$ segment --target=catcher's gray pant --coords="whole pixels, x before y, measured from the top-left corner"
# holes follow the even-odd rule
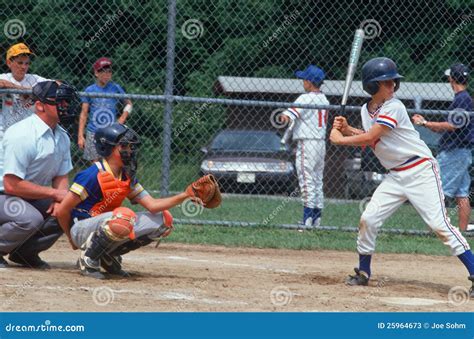
[[[29,202],[18,197],[7,195],[0,195],[0,255],[4,255],[10,253],[19,247],[35,234],[41,231],[41,227],[46,216],[46,211],[51,204],[51,200],[47,199],[42,200],[30,201]],[[57,239],[52,240],[51,246]]]
[[[81,247],[84,244],[91,233],[95,232],[106,219],[111,218],[113,212],[107,212],[94,217],[93,217],[76,222],[71,229],[71,236],[73,241],[77,247]],[[135,223],[134,228],[136,238],[146,235],[152,238],[156,238],[161,234],[159,228],[164,223],[162,213],[153,214],[149,212],[139,212],[137,215],[137,219]],[[111,247],[110,250],[111,251],[130,240],[126,239],[122,241],[116,242],[115,247]]]
[[[296,156],[295,166],[297,170],[299,185],[301,191],[303,203],[305,207],[322,209],[324,205],[323,184],[323,178],[324,164],[326,149],[326,142],[322,139],[303,139],[298,141]]]

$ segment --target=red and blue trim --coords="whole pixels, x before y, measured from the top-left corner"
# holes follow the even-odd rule
[[[392,129],[396,127],[398,123],[396,120],[388,116],[384,115],[379,115],[376,120],[376,123],[390,127]]]

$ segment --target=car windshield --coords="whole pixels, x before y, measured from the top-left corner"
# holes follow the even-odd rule
[[[280,138],[274,133],[252,131],[246,132],[223,132],[216,136],[211,145],[211,150],[232,151],[257,151],[272,152],[280,150]]]

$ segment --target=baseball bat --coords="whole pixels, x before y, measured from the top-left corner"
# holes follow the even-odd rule
[[[350,90],[361,52],[362,45],[364,38],[364,31],[361,29],[357,29],[355,32],[354,39],[352,43],[351,51],[348,66],[347,72],[341,104],[341,108],[340,115],[345,116],[345,109]]]
[[[295,121],[293,120],[291,120],[291,121],[288,128],[286,130],[282,138],[281,139],[281,144],[287,144],[291,136],[295,125]]]

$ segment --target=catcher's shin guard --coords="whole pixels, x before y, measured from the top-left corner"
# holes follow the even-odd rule
[[[105,277],[100,271],[100,257],[105,251],[103,246],[104,244],[106,249],[111,244],[103,237],[106,237],[101,227],[95,232],[90,234],[88,238],[82,247],[80,256],[79,261],[79,267],[83,275],[92,277],[98,279],[105,279]]]
[[[100,262],[101,266],[107,273],[120,276],[123,277],[130,277],[130,274],[122,269],[122,259],[121,255],[113,256],[109,254],[104,254],[101,258]]]

